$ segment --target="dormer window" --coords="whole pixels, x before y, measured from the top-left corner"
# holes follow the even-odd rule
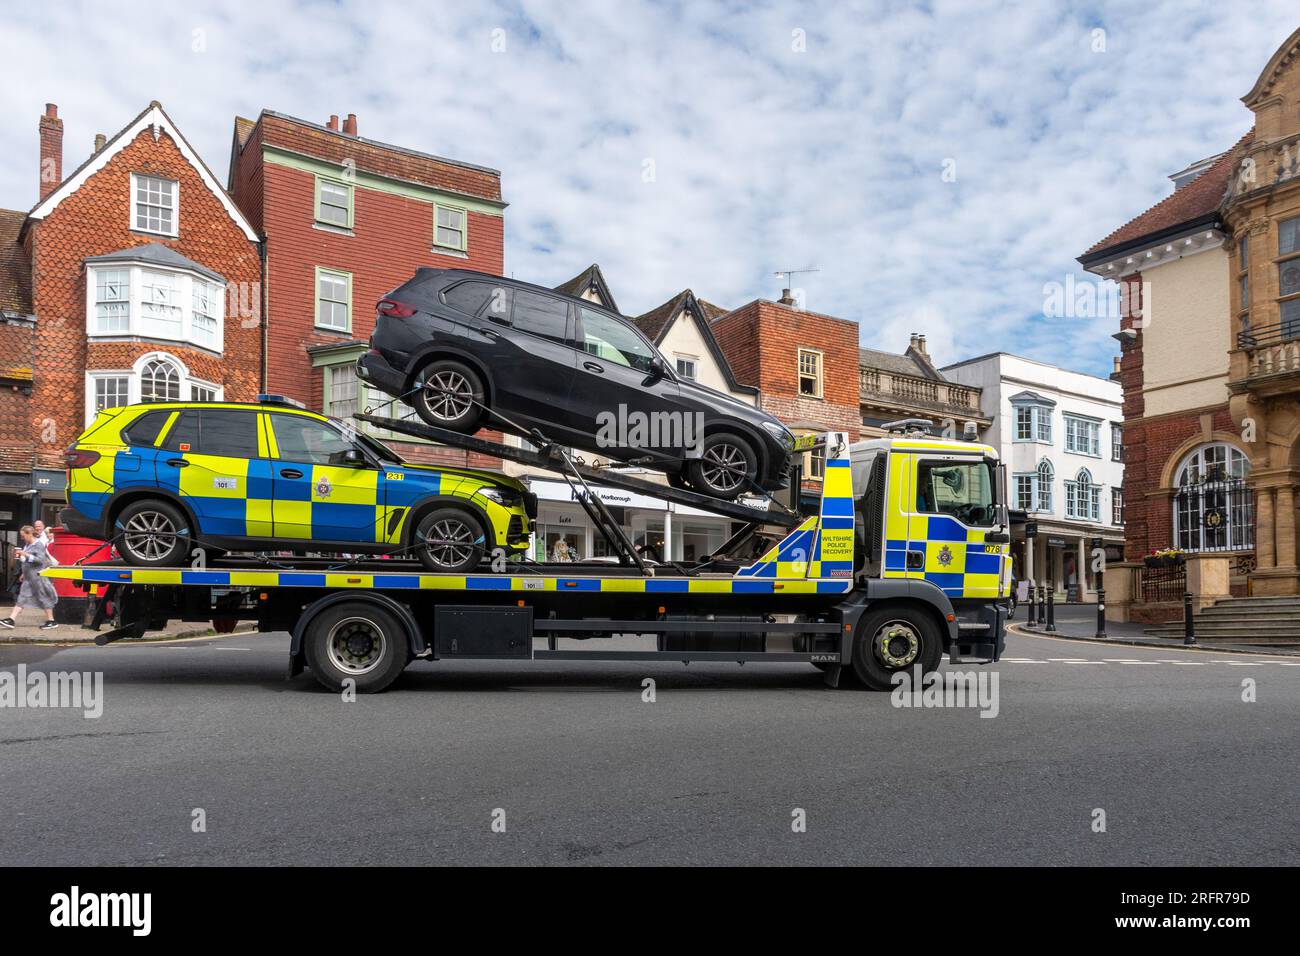
[[[132,229],[172,237],[177,236],[178,204],[179,183],[175,181],[142,174],[132,174]]]

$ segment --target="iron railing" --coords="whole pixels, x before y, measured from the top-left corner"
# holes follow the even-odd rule
[[[1148,567],[1141,569],[1141,584],[1142,602],[1147,603],[1161,603],[1182,602],[1186,589],[1186,568],[1183,563],[1170,567]]]
[[[1237,344],[1240,349],[1253,349],[1278,344],[1300,338],[1300,322],[1294,319],[1265,326],[1254,327],[1241,330],[1237,333]]]

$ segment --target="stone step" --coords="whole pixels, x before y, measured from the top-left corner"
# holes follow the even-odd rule
[[[1231,619],[1236,618],[1264,618],[1280,620],[1300,620],[1300,606],[1293,610],[1256,607],[1235,607],[1220,605],[1213,605],[1197,612],[1197,618]]]
[[[1217,601],[1215,606],[1249,606],[1253,605],[1273,607],[1290,606],[1300,607],[1300,596],[1252,596],[1250,597],[1240,597],[1221,599]]]

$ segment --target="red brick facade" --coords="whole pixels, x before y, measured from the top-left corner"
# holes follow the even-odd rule
[[[162,352],[182,363],[191,376],[222,387],[226,400],[255,400],[258,389],[260,263],[258,249],[183,153],[169,130],[144,128],[124,145],[116,140],[107,147],[119,151],[41,219],[28,221],[26,239],[32,262],[32,309],[37,318],[34,389],[28,421],[30,434],[37,436],[35,468],[62,468],[62,451],[84,429],[86,413],[86,371],[126,370],[145,353]],[[120,340],[88,339],[86,258],[157,242],[223,277],[228,285],[223,347],[220,354],[183,343],[122,336]],[[132,230],[131,173],[144,173],[180,183],[176,238]],[[252,313],[242,315],[228,303],[251,300]]]
[[[789,424],[835,429],[848,432],[850,440],[857,440],[860,429],[859,360],[858,323],[806,311],[785,304],[757,300],[712,321],[711,328],[739,383],[759,388],[759,406]],[[816,398],[799,394],[799,349],[817,350],[822,356],[822,395]]]
[[[326,410],[324,369],[313,366],[311,349],[367,341],[374,325],[376,302],[391,290],[410,279],[419,267],[463,268],[501,275],[504,263],[503,217],[476,211],[476,199],[496,203],[500,197],[499,174],[363,140],[333,129],[264,112],[251,127],[239,120],[231,166],[231,186],[236,202],[266,238],[269,301],[266,349],[266,390],[287,395],[316,410]],[[352,227],[345,230],[326,227],[316,222],[317,165],[337,167],[336,176],[348,181],[347,169],[368,175],[352,179]],[[433,247],[435,205],[412,194],[411,185],[444,191],[448,204],[467,199],[466,254],[442,254]],[[350,331],[333,331],[316,326],[317,268],[351,275]],[[499,460],[434,446],[389,442],[404,455],[418,461],[496,466]],[[386,177],[379,185],[371,177]]]

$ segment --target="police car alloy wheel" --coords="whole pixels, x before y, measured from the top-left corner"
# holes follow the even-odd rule
[[[131,564],[139,566],[161,566],[178,564],[186,554],[187,542],[184,536],[188,531],[186,518],[173,506],[165,501],[145,500],[128,504],[117,517],[113,528],[119,553]]]
[[[415,532],[416,555],[428,570],[443,573],[465,573],[477,567],[484,555],[487,544],[484,532],[477,520],[459,507],[445,507],[432,512],[421,518]]]

